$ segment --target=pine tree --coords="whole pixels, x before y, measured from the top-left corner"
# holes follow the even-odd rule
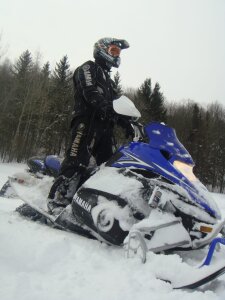
[[[33,64],[32,59],[31,52],[30,54],[29,50],[25,50],[27,51],[23,52],[19,58],[14,66],[14,73],[17,79],[22,80],[26,80],[29,74],[29,72],[31,72]]]
[[[32,93],[32,77],[31,75],[33,64],[31,53],[27,50],[22,53],[13,68],[15,87],[14,98],[11,103],[12,107],[11,109],[12,117],[10,121],[11,123],[12,133],[13,137],[12,142],[9,158],[11,160],[17,157],[17,161],[21,161],[23,154],[24,141],[22,137],[26,123],[26,112],[29,108],[28,104]]]
[[[141,120],[143,123],[147,123],[150,121],[151,115],[150,109],[151,99],[152,90],[151,83],[151,79],[149,78],[147,78],[138,90],[137,97],[135,100],[135,104],[136,104],[138,109],[140,110],[141,114],[142,115]]]
[[[118,71],[117,71],[114,77],[115,86],[117,94],[120,96],[123,94],[123,90],[122,89],[120,75]]]
[[[37,108],[38,120],[37,118],[36,128],[37,134],[36,132],[35,148],[37,149],[45,144],[42,140],[42,136],[45,130],[45,129],[48,125],[49,117],[48,112],[50,109],[50,102],[49,93],[51,81],[50,80],[51,71],[50,70],[50,66],[49,62],[48,62],[43,65],[43,66],[40,72],[40,78],[39,97]]]
[[[152,93],[151,80],[150,78],[147,78],[144,82],[139,89],[139,94],[146,102],[146,104],[150,104],[151,96]]]
[[[48,80],[50,76],[51,71],[50,70],[50,63],[48,62],[46,62],[42,68],[41,72],[43,79],[44,80]]]
[[[160,87],[159,83],[156,83],[150,98],[150,108],[151,120],[154,121],[166,122],[166,110],[164,102],[164,97],[162,92],[160,92]]]
[[[11,130],[11,124],[10,120],[12,116],[10,112],[10,107],[12,106],[13,92],[13,87],[12,89],[13,81],[13,75],[11,71],[11,64],[8,59],[1,64],[0,66],[0,108],[1,106],[0,113],[0,155],[3,159],[7,156],[10,143],[11,135],[12,137]]]
[[[160,121],[165,122],[166,120],[166,109],[164,101],[164,97],[162,92],[160,92],[160,86],[157,82],[153,90],[152,89],[151,78],[147,78],[144,82],[139,89],[137,94],[137,98],[135,101],[139,110],[141,111],[142,117],[141,119],[143,123],[148,123],[152,121]]]
[[[50,99],[50,104],[48,113],[49,115],[49,123],[44,133],[43,137],[45,141],[45,146],[47,147],[47,151],[59,154],[61,152],[68,142],[69,132],[69,124],[71,117],[73,101],[72,74],[68,60],[67,56],[63,56],[59,63],[57,63],[51,79],[51,86],[49,95]]]
[[[202,163],[201,161],[202,159],[201,154],[203,142],[204,132],[202,132],[202,128],[203,122],[202,123],[203,113],[198,104],[194,103],[192,107],[192,112],[191,123],[190,134],[187,142],[188,148],[189,151],[193,158],[196,163],[195,172],[197,176],[200,176],[201,172]]]

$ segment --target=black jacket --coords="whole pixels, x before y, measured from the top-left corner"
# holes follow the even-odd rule
[[[74,90],[75,94],[74,95],[75,100],[74,113],[73,112],[74,117],[81,116],[91,116],[94,112],[98,116],[100,116],[102,112],[101,109],[107,105],[112,105],[112,101],[118,97],[116,90],[114,81],[110,77],[109,73],[106,69],[102,68],[100,64],[92,61],[88,61],[76,69],[73,76]]]

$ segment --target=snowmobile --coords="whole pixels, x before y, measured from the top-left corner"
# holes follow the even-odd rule
[[[42,175],[46,175],[54,177],[54,178],[58,176],[61,164],[61,159],[56,155],[46,155],[48,156],[33,157],[29,158],[27,162],[28,168],[28,172],[35,174],[38,177],[42,177]]]
[[[32,157],[27,160],[27,165],[28,167],[26,171],[39,178],[41,178],[46,175],[52,177],[57,177],[60,169],[61,163],[61,158],[56,155],[49,155],[45,156],[38,156]],[[2,187],[0,191],[0,197],[12,198],[16,197],[16,193],[12,190],[9,179]]]
[[[146,256],[149,251],[156,253],[167,253],[173,251],[188,251],[202,248],[211,244],[208,255],[202,267],[210,263],[216,244],[225,244],[225,239],[223,238],[225,221],[221,221],[221,215],[219,209],[206,188],[196,177],[193,172],[194,163],[192,157],[178,139],[174,129],[163,123],[153,122],[143,127],[137,120],[140,116],[139,112],[131,101],[127,97],[123,96],[112,103],[117,114],[129,116],[135,132],[133,141],[122,146],[118,149],[108,162],[92,171],[89,176],[76,192],[71,203],[57,216],[50,215],[46,208],[46,195],[37,194],[37,185],[33,188],[34,182],[30,183],[26,176],[21,180],[20,175],[10,178],[10,183],[22,200],[30,207],[38,214],[56,227],[72,231],[91,238],[95,238],[108,244],[124,247],[128,256],[140,251],[143,263],[146,261]],[[209,281],[225,272],[225,263],[197,281],[182,286],[193,288]],[[25,214],[22,207],[18,212]]]

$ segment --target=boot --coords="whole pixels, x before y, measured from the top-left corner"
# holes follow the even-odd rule
[[[62,175],[57,178],[51,188],[49,194],[47,201],[47,206],[50,213],[56,215],[60,214],[65,207],[71,203],[74,195],[78,187],[81,175],[77,173],[76,173],[70,178],[68,178]]]

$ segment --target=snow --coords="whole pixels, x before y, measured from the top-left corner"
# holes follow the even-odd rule
[[[185,263],[183,258],[176,254],[172,255],[157,255],[149,252],[146,264],[142,264],[139,257],[126,258],[124,250],[118,247],[114,247],[70,233],[51,228],[45,225],[22,218],[14,209],[23,202],[18,199],[0,198],[0,300],[77,300],[96,300],[144,299],[159,300],[192,300],[199,299],[204,300],[225,299],[225,275],[195,291],[179,290],[173,290],[170,284],[156,278],[162,275],[170,277],[172,273],[174,278],[182,277],[185,269],[187,275],[192,267]],[[0,163],[0,187],[4,184],[8,177],[24,169],[26,165],[18,164],[8,164]],[[203,249],[196,254],[186,253],[186,262],[198,262],[202,260],[205,254]],[[225,217],[225,195],[217,194],[212,194],[222,212],[223,217]],[[225,248],[220,255],[225,261]],[[123,190],[124,182],[120,181],[120,189]]]
[[[162,133],[158,130],[152,130],[153,133],[159,135]]]

